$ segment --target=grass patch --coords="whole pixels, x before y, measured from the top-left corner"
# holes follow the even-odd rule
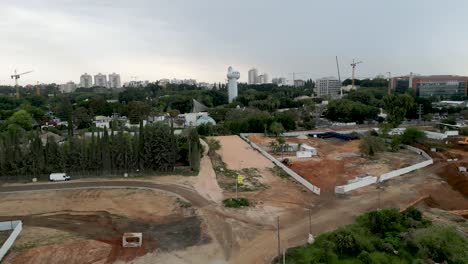
[[[246,207],[250,206],[250,203],[248,199],[244,198],[230,198],[223,200],[224,207],[231,208],[239,208]]]
[[[192,204],[190,202],[183,200],[179,198],[177,198],[176,201],[182,209],[183,208],[188,208],[192,207]]]
[[[268,188],[258,180],[262,177],[259,172],[257,168],[244,168],[241,170],[234,170],[228,169],[226,165],[222,160],[220,155],[214,152],[210,156],[216,175],[217,180],[221,188],[226,191],[235,192],[236,186],[237,177],[239,174],[244,176],[244,184],[238,186],[238,192],[248,192],[262,190]]]
[[[290,177],[289,174],[287,174],[284,170],[277,166],[276,166],[272,168],[269,168],[269,169],[273,174],[285,179]]]

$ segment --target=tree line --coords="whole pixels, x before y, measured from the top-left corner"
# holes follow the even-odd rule
[[[43,177],[54,172],[65,172],[72,175],[120,175],[124,173],[149,175],[158,172],[168,172],[173,171],[176,165],[189,165],[193,171],[198,171],[199,167],[201,151],[198,134],[195,129],[190,129],[186,135],[175,136],[172,130],[169,126],[161,124],[154,124],[145,126],[141,124],[138,132],[133,134],[122,131],[110,131],[106,129],[102,132],[91,133],[90,137],[82,136],[74,136],[63,142],[56,142],[53,137],[41,139],[38,132],[34,131],[22,136],[11,129],[0,135],[0,176],[16,176]]]

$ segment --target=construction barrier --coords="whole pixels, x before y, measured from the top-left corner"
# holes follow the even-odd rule
[[[407,145],[400,145],[400,147],[407,149],[418,154],[419,155],[423,156],[426,160],[422,162],[406,167],[388,172],[381,175],[377,180],[376,176],[374,181],[370,179],[365,179],[345,185],[335,187],[335,193],[339,193],[342,194],[347,192],[353,190],[372,184],[376,183],[377,181],[382,182],[402,175],[425,167],[433,164],[433,159],[424,151],[420,149]],[[386,140],[389,144],[392,140]]]
[[[20,221],[6,221],[4,222],[0,222],[0,231],[2,231],[13,230],[13,231],[8,238],[3,244],[0,249],[0,261],[1,261],[11,247],[22,230],[22,222]]]
[[[293,178],[315,194],[320,195],[320,188],[316,187],[289,168],[282,163],[274,157],[265,151],[260,147],[254,143],[252,142],[247,138],[250,135],[247,133],[241,133],[240,136],[243,140],[250,144],[253,148],[257,150],[264,156],[268,159],[270,160],[284,171]]]

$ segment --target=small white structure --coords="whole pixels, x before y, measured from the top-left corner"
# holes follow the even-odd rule
[[[229,65],[227,74],[228,82],[228,95],[229,103],[230,103],[238,96],[238,92],[237,81],[240,77],[240,72],[236,70],[232,69],[234,68],[230,66]]]
[[[313,147],[304,144],[302,145],[301,145],[296,153],[296,157],[299,158],[310,158],[317,155],[317,150]]]
[[[458,168],[459,172],[466,172],[467,170],[467,168],[462,166],[461,166],[459,167]]]
[[[142,245],[142,233],[124,233],[122,239],[122,246],[125,247],[141,247]]]
[[[110,124],[112,120],[112,117],[102,116],[95,116],[95,121],[93,121],[93,122],[97,128],[110,128]]]

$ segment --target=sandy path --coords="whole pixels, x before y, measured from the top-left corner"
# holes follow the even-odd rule
[[[198,176],[193,178],[193,186],[198,193],[207,199],[211,200],[215,202],[220,202],[223,198],[222,190],[218,184],[216,178],[216,174],[213,168],[210,157],[208,155],[208,149],[209,151],[208,145],[204,140],[200,140],[201,144],[203,145],[205,149],[203,157],[200,162],[200,170]]]
[[[239,167],[246,168],[256,168],[261,169],[267,167],[274,167],[273,163],[256,151],[247,143],[238,136],[220,136],[216,137],[212,137],[220,141],[221,147],[218,152],[222,157],[223,160],[226,164],[228,169],[238,170]]]

